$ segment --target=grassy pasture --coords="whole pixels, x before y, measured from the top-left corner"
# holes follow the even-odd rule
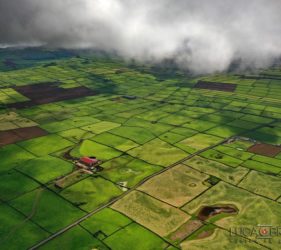
[[[220,145],[214,148],[214,150],[224,155],[230,156],[232,158],[230,159],[235,159],[237,160],[233,160],[235,163],[234,162],[235,166],[237,161],[238,162],[240,161],[238,160],[244,161],[252,157],[253,155],[253,154],[249,152],[243,151],[244,149],[238,146],[236,148],[234,147],[229,147],[228,144],[223,144],[225,145]]]
[[[227,155],[213,149],[210,149],[200,154],[201,156],[206,158],[212,160],[225,164],[232,167],[236,167],[243,163],[243,160],[241,160],[238,158]]]
[[[100,134],[107,131],[115,128],[120,126],[120,124],[106,121],[102,121],[100,122],[83,127],[80,127],[83,129],[94,133],[95,134]]]
[[[137,118],[134,117],[126,121],[123,125],[125,126],[134,127],[138,127],[143,128],[143,132],[145,130],[148,132],[152,133],[154,137],[157,136],[158,136],[169,130],[170,130],[175,126],[171,125],[165,124],[158,121],[156,123]],[[139,139],[141,138],[137,138],[141,136],[142,135],[136,135],[135,138]],[[140,144],[142,144],[141,142]]]
[[[88,232],[79,226],[76,226],[68,231],[62,235],[56,238],[39,248],[41,250],[46,250],[51,249],[58,250],[63,249],[74,250],[79,249],[84,250],[93,249],[108,250],[109,248],[104,245],[104,244],[94,237]]]
[[[3,172],[11,169],[17,166],[27,160],[34,158],[35,156],[22,148],[14,144],[10,145],[0,148],[1,161],[0,168],[0,172]]]
[[[136,159],[128,155],[125,155],[111,160],[101,165],[105,170],[100,173],[100,175],[116,183],[120,183],[124,186],[128,187],[132,187],[141,181],[141,180],[150,175],[163,169],[159,166],[152,165],[138,159]]]
[[[183,135],[171,132],[168,132],[158,137],[160,138],[160,139],[171,144],[173,144],[184,139],[186,137]]]
[[[151,249],[159,250],[164,249],[169,245],[165,242],[158,236],[147,230],[139,225],[135,223],[133,223],[126,227],[109,237],[104,241],[111,249],[122,250],[132,249],[136,250]]]
[[[14,207],[20,211],[28,217],[31,217],[33,221],[37,223],[48,231],[53,233],[66,226],[77,219],[86,214],[65,200],[50,191],[41,189],[37,189],[33,191],[25,194],[16,199],[15,199],[10,202],[10,205]]]
[[[100,144],[90,140],[85,140],[80,144],[76,145],[74,149],[72,150],[71,151],[71,155],[75,157],[77,157],[90,156],[90,157],[94,156],[101,160],[106,161],[119,156],[123,153],[107,146]]]
[[[53,135],[49,135],[42,137],[29,140],[18,143],[18,145],[37,156],[43,156],[61,150],[70,146],[74,144],[73,143],[57,135],[51,134]]]
[[[179,135],[185,136],[182,138],[184,139],[188,137],[190,137],[198,133],[197,132],[196,130],[195,130],[183,127],[177,127],[173,129],[169,132],[175,133]]]
[[[1,191],[0,196],[0,200],[6,201],[15,198],[20,195],[30,191],[40,186],[39,185],[39,184],[33,180],[18,172],[13,170],[10,171],[5,173],[1,175],[0,176],[0,189]]]
[[[28,248],[40,241],[49,236],[49,234],[33,223],[25,218],[24,216],[12,208],[7,205],[0,203],[0,237],[1,249],[5,250],[16,249]],[[22,237],[17,237],[19,235]]]
[[[209,160],[198,156],[196,156],[184,162],[185,165],[189,166],[207,174],[215,176],[227,182],[235,184],[239,182],[248,172],[249,171],[245,168],[239,166],[239,167],[234,168],[218,162]]]
[[[168,205],[153,198],[145,194],[138,191],[133,191],[120,200],[113,204],[111,207],[116,210],[126,215],[130,218],[161,236],[165,236],[169,234],[190,218],[191,217],[180,210]]]
[[[208,147],[214,145],[218,143],[223,140],[221,138],[216,136],[204,134],[197,134],[195,135],[190,137],[184,140],[177,143],[176,146],[184,150],[189,153],[193,153],[197,151]]]
[[[2,131],[19,128],[22,127],[29,127],[35,126],[39,125],[35,122],[31,120],[21,116],[18,114],[14,112],[6,112],[2,114],[0,114],[0,131]]]
[[[33,178],[42,183],[46,183],[55,179],[56,178],[63,176],[73,171],[74,166],[73,164],[58,158],[50,156],[43,156],[26,161],[24,164],[20,164],[17,168],[19,171]]]
[[[91,140],[107,145],[121,151],[125,151],[125,152],[137,146],[140,145],[130,140],[113,134],[107,133],[106,132],[101,134],[100,134],[91,138]]]
[[[95,135],[91,133],[86,131],[79,128],[72,128],[74,129],[70,129],[63,131],[62,131],[57,134],[64,138],[75,143],[77,143],[82,139],[88,139]]]
[[[272,199],[277,199],[281,194],[281,179],[280,177],[268,175],[260,172],[255,171],[251,171],[242,181],[239,185],[239,187],[241,187],[257,194],[262,195],[266,197],[268,197]]]
[[[182,150],[172,146],[169,144],[159,139],[155,139],[145,144],[144,145],[128,151],[128,154],[132,155],[132,156],[148,162],[148,163],[163,166],[165,167],[182,159],[188,156],[188,154],[183,151]]]
[[[122,228],[126,226],[132,222],[130,219],[123,215],[109,208],[106,208],[95,214],[80,224],[98,238],[102,240],[103,239],[111,235]]]
[[[142,185],[138,189],[149,194],[150,195],[174,206],[179,207],[183,205],[190,200],[208,188],[203,183],[209,176],[205,174],[196,171],[184,165],[179,165],[149,180]]]
[[[155,135],[148,130],[144,128],[139,127],[135,127],[121,126],[123,127],[116,128],[110,131],[111,133],[121,137],[127,138],[139,144],[143,144],[149,141],[155,137]]]
[[[281,168],[265,163],[263,163],[253,160],[248,160],[241,164],[243,165],[240,166],[258,171],[265,173],[272,174],[277,174],[281,172]]]
[[[224,138],[228,138],[228,137],[240,134],[245,131],[244,129],[232,126],[222,125],[212,128],[211,129],[206,131],[205,133],[216,136]]]
[[[62,196],[77,206],[88,212],[92,211],[99,206],[107,202],[118,195],[122,194],[122,190],[110,182],[102,178],[98,177],[94,178],[91,176],[63,190],[60,194]]]

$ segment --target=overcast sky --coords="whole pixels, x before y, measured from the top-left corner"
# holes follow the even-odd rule
[[[63,48],[90,48],[114,51],[125,58],[134,58],[142,61],[151,60],[158,62],[167,58],[173,58],[179,66],[191,69],[196,73],[207,73],[226,70],[233,60],[241,59],[245,67],[249,65],[257,67],[267,66],[275,59],[281,55],[281,0],[0,0],[0,45],[40,45]]]

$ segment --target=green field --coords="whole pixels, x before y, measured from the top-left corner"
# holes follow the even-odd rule
[[[71,172],[72,172],[73,166],[72,164],[59,158],[54,157],[50,156],[43,156],[45,157],[40,157],[26,161],[25,163],[18,166],[17,170],[24,174],[29,176],[37,181],[38,181],[42,183],[47,183],[61,176],[63,176]]]
[[[99,177],[93,178],[89,177],[63,190],[60,194],[62,196],[80,208],[89,212],[93,210],[99,206],[107,202],[111,199],[123,193],[119,187],[104,179]]]
[[[104,244],[94,237],[88,232],[82,228],[78,226],[70,230],[61,236],[43,246],[39,249],[58,249],[56,250],[63,249],[67,249],[71,250],[78,249],[86,250],[89,249],[93,249],[108,250],[108,249]]]
[[[107,238],[105,241],[106,244],[113,249],[121,250],[132,249],[140,250],[145,249],[164,249],[169,245],[163,241],[160,237],[145,229],[137,224],[132,224],[119,231],[115,234]]]
[[[11,201],[10,205],[21,212],[33,221],[37,223],[41,226],[48,231],[53,233],[74,221],[85,214],[84,212],[80,210],[70,203],[61,198],[50,191],[41,189],[37,189],[33,191],[25,194]]]
[[[158,172],[162,169],[160,166],[152,165],[141,160],[132,157],[128,155],[124,155],[126,156],[121,156],[108,161],[101,166],[104,167],[104,171],[100,173],[101,176],[114,182],[115,183],[120,183],[126,187],[133,187],[146,177],[150,176],[154,173]]]
[[[177,162],[182,159],[189,155],[177,148],[172,146],[169,144],[159,139],[155,139],[147,143],[143,146],[141,146],[131,150],[127,153],[135,157],[153,164],[159,165],[165,167]]]
[[[111,235],[128,225],[132,223],[132,221],[128,218],[121,214],[111,209],[107,208],[106,208],[95,214],[85,221],[80,225],[89,231],[97,237],[97,238],[102,239],[106,238]]]
[[[7,205],[0,203],[0,216],[1,220],[0,229],[1,235],[0,239],[1,243],[1,249],[14,249],[27,248],[48,236],[49,236],[49,233],[45,231],[32,222],[25,219],[23,215]],[[17,235],[21,235],[21,237],[17,237]]]

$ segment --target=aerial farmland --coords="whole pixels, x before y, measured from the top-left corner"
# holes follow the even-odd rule
[[[1,190],[0,199],[0,235],[1,249],[111,249],[115,250],[140,249],[206,249],[235,249],[279,249],[279,233],[274,237],[269,232],[281,225],[281,77],[281,66],[277,64],[268,69],[262,69],[247,74],[229,73],[194,76],[180,69],[170,70],[126,62],[117,57],[109,58],[100,54],[87,56],[77,51],[27,50],[8,51],[16,55],[7,61],[7,50],[0,50],[0,186]],[[254,230],[257,234],[247,233],[248,229]]]

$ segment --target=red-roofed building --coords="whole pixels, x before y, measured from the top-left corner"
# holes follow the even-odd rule
[[[90,169],[92,170],[96,167],[102,162],[97,159],[93,157],[83,157],[81,158],[76,162],[76,166],[82,168],[86,169]]]
[[[81,159],[80,157],[80,162],[81,162],[89,166],[93,166],[94,164],[98,163],[98,160],[95,158],[86,157],[82,157]]]

